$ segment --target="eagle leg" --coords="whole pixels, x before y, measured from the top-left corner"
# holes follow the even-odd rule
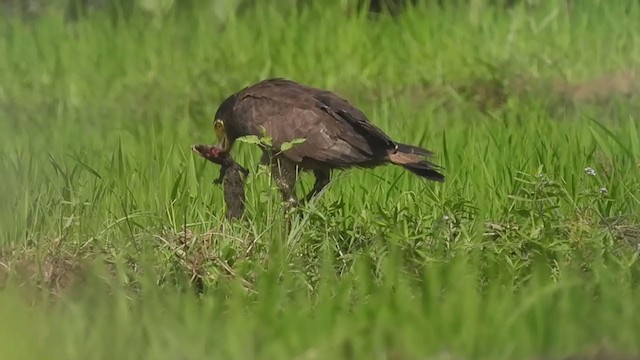
[[[278,187],[284,202],[285,202],[287,207],[295,207],[299,204],[295,194],[296,172],[296,167],[294,163],[285,159],[280,158],[270,159],[270,155],[266,152],[264,152],[262,157],[261,162],[269,165],[272,177]]]
[[[309,193],[306,196],[304,200],[305,202],[309,202],[312,198],[319,194],[323,189],[325,187],[329,184],[330,180],[330,170],[315,170],[313,171],[315,178],[315,182],[313,187]]]

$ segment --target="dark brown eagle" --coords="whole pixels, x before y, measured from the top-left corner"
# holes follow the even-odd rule
[[[225,99],[216,111],[214,122],[214,129],[223,149],[229,152],[237,138],[250,135],[271,137],[272,147],[263,147],[262,163],[270,165],[272,175],[279,188],[284,200],[293,205],[297,203],[294,188],[298,169],[314,172],[315,178],[314,188],[305,197],[306,202],[317,194],[329,183],[331,170],[355,167],[370,168],[389,163],[398,165],[426,179],[442,182],[446,178],[437,171],[441,168],[424,158],[433,155],[431,151],[411,145],[396,142],[368,120],[365,114],[345,100],[332,92],[280,78],[264,80],[243,89]],[[280,153],[281,145],[296,139],[305,140]]]

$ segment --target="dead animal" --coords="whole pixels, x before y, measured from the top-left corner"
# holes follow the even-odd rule
[[[221,165],[219,177],[213,181],[213,183],[222,185],[224,199],[227,209],[225,216],[228,219],[235,219],[239,218],[244,214],[245,208],[245,201],[244,184],[249,171],[233,160],[228,151],[225,151],[221,148],[208,145],[195,145],[191,147],[195,153],[216,164]]]

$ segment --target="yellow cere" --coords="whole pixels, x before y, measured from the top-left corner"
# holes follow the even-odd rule
[[[214,131],[220,143],[219,144],[223,149],[228,150],[227,147],[227,141],[224,124],[222,120],[218,119],[214,121]]]

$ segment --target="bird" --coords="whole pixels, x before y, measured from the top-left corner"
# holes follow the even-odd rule
[[[237,139],[246,136],[267,136],[271,138],[271,145],[262,147],[262,156],[259,162],[270,167],[272,176],[285,202],[296,207],[299,203],[294,189],[298,171],[313,172],[316,181],[302,201],[308,202],[322,191],[330,182],[332,171],[354,168],[372,168],[387,164],[397,165],[427,180],[444,183],[446,177],[441,173],[442,167],[428,160],[435,153],[421,147],[395,141],[370,121],[366,115],[346,99],[331,91],[280,77],[264,79],[243,88],[227,97],[220,103],[213,120],[213,128],[221,149],[231,151]],[[281,152],[281,145],[297,139],[301,141]]]

